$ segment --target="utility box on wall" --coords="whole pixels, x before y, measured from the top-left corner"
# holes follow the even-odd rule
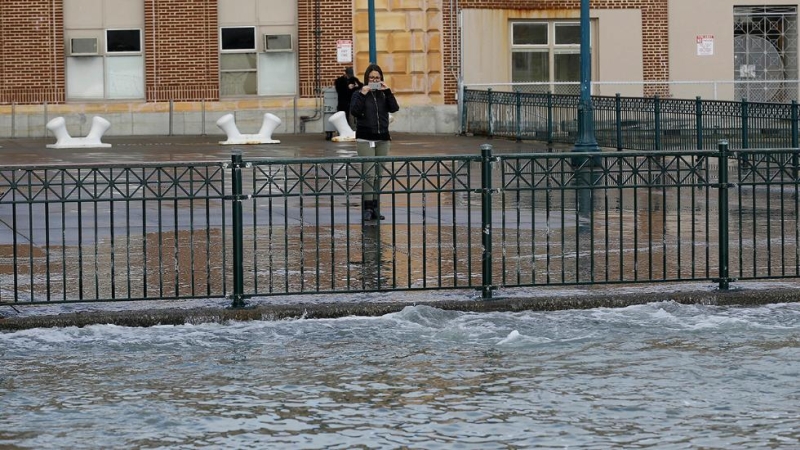
[[[89,37],[87,38],[72,38],[69,40],[68,55],[71,56],[93,56],[98,55],[98,42],[97,38]]]
[[[333,133],[337,131],[335,127],[329,120],[331,116],[337,112],[338,100],[338,95],[334,87],[328,87],[323,89],[323,129],[325,133],[325,140],[331,140],[333,136]]]
[[[263,34],[263,50],[266,52],[290,52],[293,50],[292,39],[292,34]]]

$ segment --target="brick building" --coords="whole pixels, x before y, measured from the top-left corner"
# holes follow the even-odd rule
[[[320,128],[321,93],[349,65],[361,75],[369,60],[368,0],[0,0],[0,135],[8,135],[8,115],[25,116],[37,124],[44,104],[47,108],[45,115],[96,114],[112,115],[112,134],[158,134],[166,112],[177,134],[195,134],[222,113],[233,110],[254,117],[266,110],[278,112],[284,122],[281,132],[296,132],[300,121],[312,130]],[[541,83],[525,89],[567,92],[560,83],[577,81],[580,0],[375,0],[377,58],[402,106],[394,127],[408,131],[447,132],[456,130],[459,81],[467,85]],[[594,87],[594,94],[657,95],[698,95],[699,86],[685,87],[671,82],[757,79],[771,70],[783,80],[797,79],[797,2],[753,0],[740,7],[736,1],[692,2],[685,0],[591,0],[593,81],[616,83]],[[751,65],[752,46],[766,42],[777,55]],[[713,95],[730,96],[739,88],[734,83],[715,90]],[[347,43],[352,43],[352,62],[340,61]],[[13,135],[36,135],[39,131],[24,132],[18,120]]]

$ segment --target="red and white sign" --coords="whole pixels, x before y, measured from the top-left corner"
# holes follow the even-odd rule
[[[714,35],[696,35],[697,55],[700,56],[713,56],[714,52]]]
[[[337,63],[352,63],[353,59],[353,44],[352,40],[337,40]]]

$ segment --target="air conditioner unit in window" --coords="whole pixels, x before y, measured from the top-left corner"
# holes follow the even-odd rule
[[[71,38],[69,48],[69,56],[89,56],[98,55],[98,38]]]
[[[268,34],[264,34],[264,52],[292,52],[292,36],[289,34],[282,34],[278,35]]]

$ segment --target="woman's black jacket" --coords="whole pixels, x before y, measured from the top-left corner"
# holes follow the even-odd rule
[[[370,140],[390,140],[389,127],[389,113],[393,113],[399,111],[399,106],[395,97],[389,88],[380,90],[371,90],[367,94],[363,94],[359,91],[354,92],[351,101],[350,112],[356,119],[356,138]]]

